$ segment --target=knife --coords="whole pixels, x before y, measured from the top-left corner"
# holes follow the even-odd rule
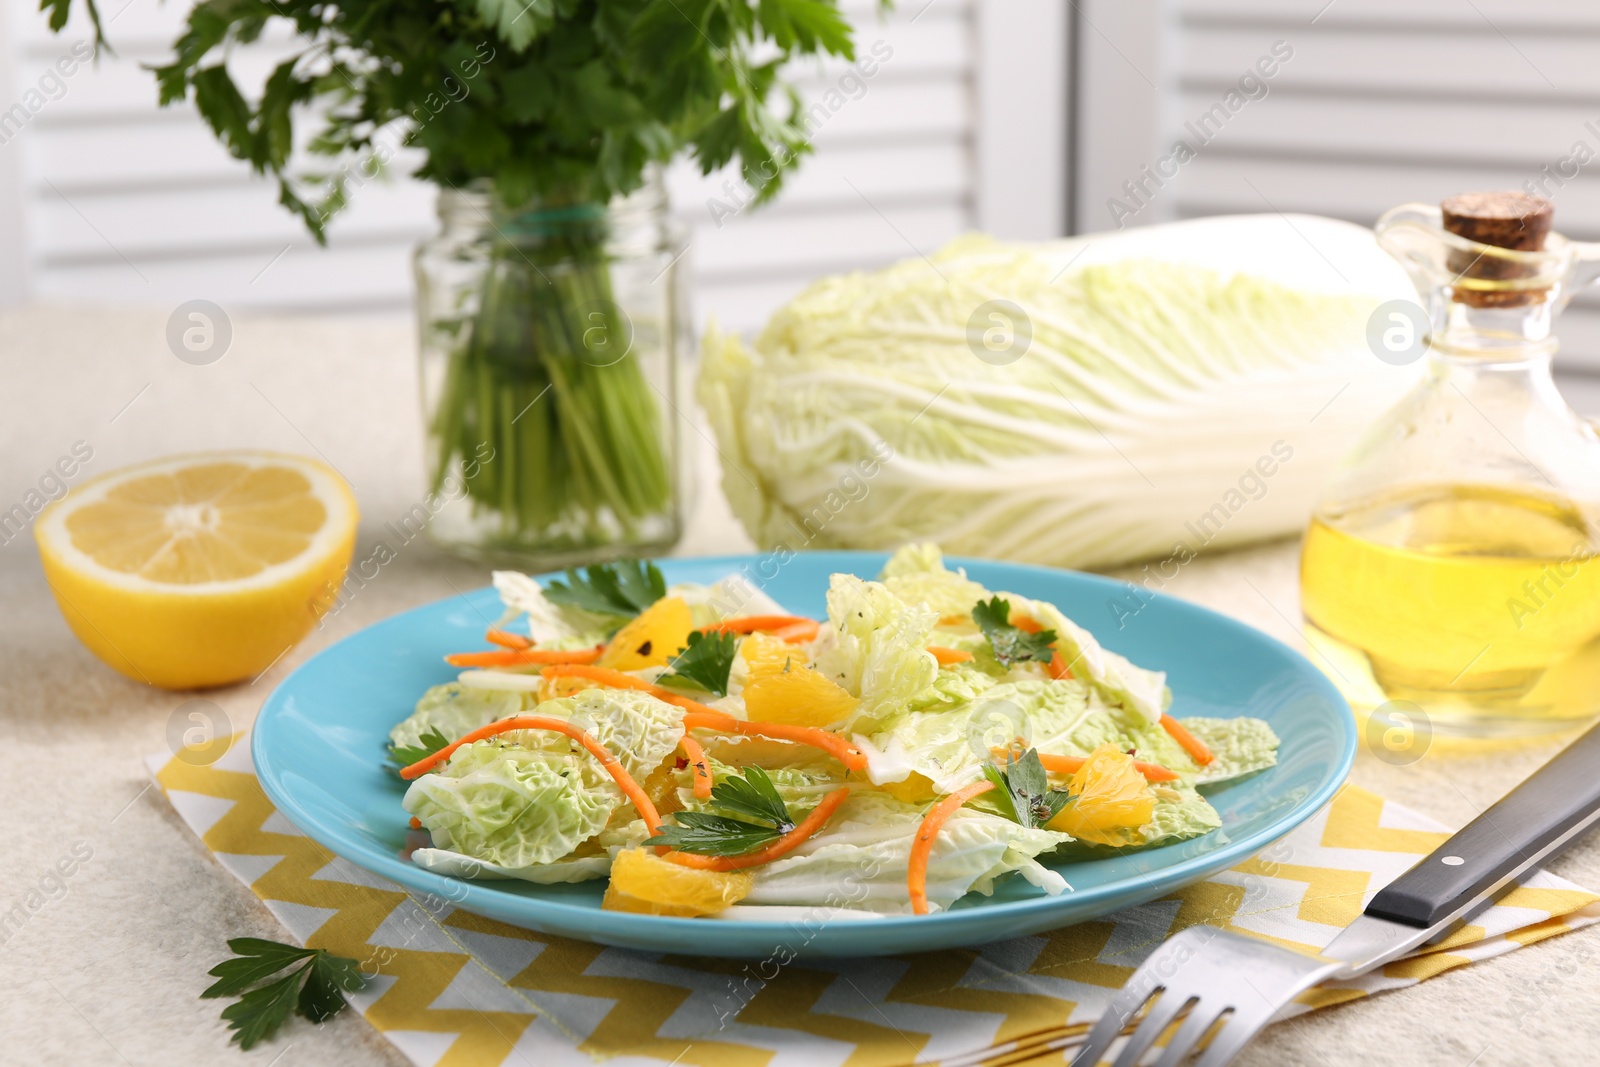
[[[1319,953],[1322,957],[1345,964],[1332,978],[1352,977],[1374,969],[1448,932],[1496,899],[1525,874],[1561,852],[1600,819],[1600,726],[1591,728],[1522,783],[1376,895],[1356,920]]]

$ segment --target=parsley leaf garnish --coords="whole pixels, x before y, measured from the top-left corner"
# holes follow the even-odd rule
[[[1003,768],[991,762],[983,766],[984,775],[996,786],[994,796],[1002,814],[1028,828],[1041,828],[1056,816],[1073,796],[1070,792],[1050,788],[1045,770],[1035,750],[1030,748],[1018,758],[1007,763]]]
[[[627,618],[641,613],[666,594],[666,583],[660,571],[653,563],[637,561],[623,561],[617,563],[588,566],[582,575],[575,568],[565,571],[567,582],[551,581],[544,590],[545,598],[553,604],[578,608],[592,613]]]
[[[727,776],[713,788],[712,802],[724,810],[772,823],[782,834],[792,830],[795,824],[788,811],[785,802],[763,768],[753,766],[746,769],[743,777]]]
[[[704,633],[697,631],[689,633],[687,645],[677,653],[668,666],[668,672],[657,678],[657,683],[667,685],[685,683],[718,696],[726,696],[730,671],[738,648],[738,639],[734,634],[721,632]]]
[[[318,949],[304,948],[256,938],[238,938],[227,941],[236,957],[220,963],[207,972],[219,979],[199,995],[203,998],[240,997],[220,1013],[244,1051],[273,1036],[293,1012],[319,1024],[345,1008],[343,992],[356,992],[366,986],[355,961]],[[267,983],[269,978],[291,967],[291,972]]]
[[[972,610],[972,619],[989,641],[996,659],[1002,666],[1009,667],[1017,662],[1032,660],[1048,663],[1054,653],[1050,646],[1058,639],[1053,628],[1031,634],[1009,623],[1010,604],[1002,598],[997,596],[988,601],[979,601]]]
[[[667,595],[667,581],[653,563],[637,560],[623,560],[618,563],[597,563],[580,574],[574,569],[567,569],[565,582],[552,581],[544,589],[544,598],[552,603],[595,613],[622,617],[633,616]]]
[[[436,726],[431,726],[420,736],[418,745],[410,746],[390,746],[389,760],[400,768],[407,767],[436,753],[452,743]]]
[[[735,856],[753,851],[780,838],[796,825],[781,796],[765,771],[758,767],[748,767],[742,776],[726,776],[714,786],[711,800],[714,808],[763,821],[753,822],[723,814],[683,811],[675,813],[676,826],[662,825],[646,845],[664,845],[681,851],[714,856]]]
[[[674,813],[677,826],[662,825],[646,845],[664,845],[679,851],[711,856],[733,856],[749,853],[776,840],[783,835],[774,828],[715,814],[686,811]]]

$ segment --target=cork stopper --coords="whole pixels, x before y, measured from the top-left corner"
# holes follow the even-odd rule
[[[1517,191],[1462,194],[1445,199],[1441,204],[1445,228],[1452,233],[1485,244],[1521,251],[1542,251],[1553,219],[1553,206],[1548,200]]]
[[[1548,200],[1517,191],[1460,194],[1446,199],[1440,204],[1445,230],[1478,243],[1524,252],[1542,252],[1551,227],[1554,206]],[[1532,276],[1535,272],[1533,266],[1463,251],[1452,251],[1447,264],[1460,278],[1500,281]],[[1480,290],[1457,285],[1454,300],[1476,307],[1516,307],[1544,300],[1544,290]]]

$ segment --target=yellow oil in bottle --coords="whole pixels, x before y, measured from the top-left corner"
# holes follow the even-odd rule
[[[1319,511],[1308,532],[1302,556],[1302,598],[1311,642],[1326,652],[1336,680],[1357,705],[1407,699],[1423,707],[1437,730],[1466,734],[1536,733],[1600,713],[1600,563],[1596,562],[1597,532],[1578,506],[1556,499],[1493,486],[1447,485],[1398,491],[1350,506]]]

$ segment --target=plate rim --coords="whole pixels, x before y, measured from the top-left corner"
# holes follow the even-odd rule
[[[850,920],[844,928],[865,935],[899,936],[910,930],[959,932],[961,926],[1011,918],[1035,920],[1092,907],[1107,899],[1121,900],[1137,888],[1148,901],[1231,866],[1287,835],[1328,804],[1345,783],[1353,766],[1359,739],[1352,711],[1332,681],[1297,650],[1264,631],[1211,608],[1156,591],[1148,595],[1200,613],[1252,639],[1269,642],[1306,666],[1312,681],[1344,714],[1333,719],[1342,742],[1327,779],[1267,826],[1206,852],[1149,872],[1062,894],[939,912],[926,916],[894,915]],[[371,630],[451,602],[497,593],[491,584],[419,604],[358,629],[316,653],[277,684],[263,702],[250,728],[251,756],[257,779],[270,804],[299,830],[341,858],[411,890],[440,897],[465,910],[517,925],[505,912],[526,911],[525,923],[541,922],[544,911],[563,926],[594,917],[598,910],[591,905],[499,892],[492,882],[476,882],[433,872],[371,847],[343,826],[331,827],[299,806],[283,784],[276,759],[267,749],[279,708],[291,697],[286,690],[319,660]],[[589,938],[607,944],[671,940],[675,934],[703,936],[716,929],[740,931],[746,940],[771,944],[793,937],[798,923],[792,919],[710,923],[706,919],[604,912],[615,939]],[[944,560],[949,567],[994,566],[1058,578],[1063,575],[1121,592],[1138,587],[1124,580],[1089,572],[980,557],[950,556]],[[829,573],[882,565],[890,553],[860,550],[791,550],[790,558],[833,559],[860,567],[829,565]],[[774,557],[775,551],[720,555],[654,558],[654,564],[738,568]],[[708,945],[693,954],[754,956],[762,953],[717,951]],[[1094,919],[1089,915],[1038,928],[1055,929]],[[561,571],[530,574],[539,582],[563,576]],[[1125,905],[1117,903],[1095,914],[1104,915]],[[814,955],[847,959],[841,953],[825,952]],[[558,931],[551,936],[576,936]]]

